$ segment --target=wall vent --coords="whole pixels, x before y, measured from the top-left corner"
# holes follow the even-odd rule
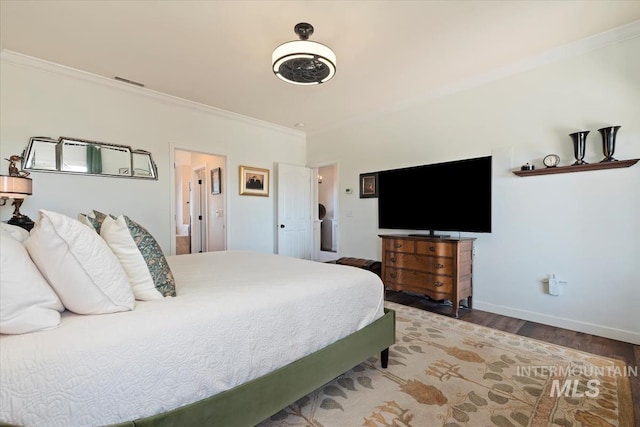
[[[135,85],[140,87],[144,87],[144,84],[134,81],[122,77],[116,76],[115,75],[114,79],[120,81],[130,84]]]

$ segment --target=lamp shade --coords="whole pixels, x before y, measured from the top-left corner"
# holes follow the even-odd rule
[[[336,71],[336,55],[330,48],[320,43],[309,41],[308,37],[313,33],[313,27],[309,24],[301,23],[296,25],[295,32],[300,36],[300,40],[291,41],[278,46],[274,51],[272,57],[273,72],[279,78],[289,83],[301,85],[312,85],[324,83],[332,78]]]
[[[32,181],[30,178],[13,176],[8,176],[0,175],[0,197],[7,198],[24,198],[24,197],[32,194]]]

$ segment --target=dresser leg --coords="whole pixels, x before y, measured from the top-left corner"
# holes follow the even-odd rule
[[[472,296],[470,296],[466,299],[468,300],[467,305],[468,309],[472,309]]]

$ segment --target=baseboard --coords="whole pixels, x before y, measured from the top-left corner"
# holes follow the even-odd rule
[[[640,333],[636,332],[608,327],[591,323],[578,321],[546,314],[499,305],[479,301],[474,298],[473,303],[473,308],[480,310],[543,324],[598,336],[634,344],[640,346]]]

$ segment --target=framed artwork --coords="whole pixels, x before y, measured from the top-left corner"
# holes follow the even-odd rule
[[[377,180],[377,173],[366,173],[364,174],[360,174],[360,198],[374,198],[378,197]]]
[[[211,193],[214,194],[221,194],[221,168],[219,167],[211,170]]]
[[[270,170],[246,166],[240,166],[240,195],[269,196],[269,171]]]

